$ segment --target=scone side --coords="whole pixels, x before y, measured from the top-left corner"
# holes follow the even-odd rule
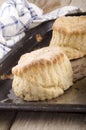
[[[75,56],[72,52],[72,55],[71,53],[69,57],[69,55],[67,56],[71,59],[74,59],[82,57],[86,55],[86,34],[82,35],[77,35],[77,36],[73,34],[72,35],[65,33],[67,34],[61,33],[57,32],[59,31],[53,30],[53,33],[52,38],[50,44],[50,46],[55,46],[64,48],[65,51],[66,49],[65,53],[66,51],[67,53],[67,49],[66,48],[71,48],[73,50],[74,48],[74,53],[76,50]]]

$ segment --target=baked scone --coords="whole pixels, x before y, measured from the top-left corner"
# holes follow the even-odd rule
[[[21,57],[18,63],[14,68],[13,66],[12,72],[14,76],[12,87],[15,94],[23,99],[28,101],[39,100],[43,100],[55,98],[64,93],[64,90],[68,89],[73,83],[73,74],[71,64],[68,58],[67,57],[60,48],[52,47],[44,47],[44,48],[37,50],[34,51],[30,53],[27,53],[22,56]]]
[[[64,17],[61,17],[55,21],[55,23],[53,25],[53,33],[52,38],[50,44],[50,46],[58,46],[62,48],[65,53],[66,53],[69,58],[70,59],[74,59],[82,57],[86,55],[86,16],[78,16],[70,17],[72,16],[67,17],[63,16]]]

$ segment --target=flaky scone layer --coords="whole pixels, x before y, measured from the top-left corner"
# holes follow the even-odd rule
[[[15,94],[23,99],[28,101],[39,100],[43,100],[55,98],[64,93],[64,90],[68,89],[73,83],[73,74],[71,64],[69,60],[65,54],[59,49],[61,48],[50,47],[46,47],[39,50],[31,52],[26,54],[21,57],[18,63],[12,70],[14,77],[12,87]]]
[[[55,21],[54,25],[53,26],[53,30],[55,30],[59,32],[62,32],[66,34],[77,34],[75,35],[80,34],[86,34],[86,16],[71,16],[65,17],[67,16],[63,16],[61,17]]]
[[[74,59],[82,57],[86,55],[86,16],[82,16],[78,17],[79,16],[75,17],[62,17],[56,20],[53,26],[53,33],[52,38],[50,44],[50,46],[59,46],[65,49],[63,50],[66,50],[65,53],[68,55],[69,59]],[[69,49],[69,51],[67,51],[68,47]],[[74,50],[74,55],[73,53]]]

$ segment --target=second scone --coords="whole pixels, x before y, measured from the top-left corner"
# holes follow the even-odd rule
[[[86,16],[73,16],[75,17],[70,16],[66,17],[67,16],[63,16],[59,18],[54,22],[53,27],[53,33],[52,38],[50,44],[50,46],[58,46],[62,48],[62,49],[68,57],[70,59],[76,59],[82,57],[86,55]]]
[[[12,87],[14,92],[16,95],[16,96],[20,97],[25,100],[29,101],[38,100],[43,100],[55,98],[64,93],[64,90],[68,89],[73,83],[73,74],[71,64],[69,60],[65,54],[64,54],[60,48],[50,47],[46,47],[32,52],[30,53],[25,54],[22,56],[21,57],[18,63],[14,68],[13,66],[12,72],[14,76]]]

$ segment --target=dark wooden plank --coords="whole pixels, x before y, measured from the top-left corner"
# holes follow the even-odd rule
[[[16,114],[15,112],[11,111],[0,111],[0,130],[9,130],[15,118]]]

